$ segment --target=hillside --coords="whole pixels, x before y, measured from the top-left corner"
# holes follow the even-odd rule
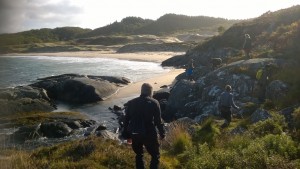
[[[120,22],[115,22],[111,24],[104,27],[98,28],[81,36],[82,37],[100,36],[107,35],[126,34],[124,35],[141,34],[148,34],[157,35],[170,34],[175,33],[179,31],[194,31],[196,32],[208,30],[208,31],[213,32],[217,31],[217,28],[221,26],[227,28],[233,24],[239,22],[236,20],[229,20],[221,18],[216,18],[204,16],[194,16],[196,17],[182,15],[170,14],[166,14],[155,21],[134,17],[129,17],[125,18]]]
[[[300,58],[300,9],[300,5],[273,12],[268,12],[259,17],[249,21],[245,21],[235,24],[222,34],[218,36],[215,36],[205,42],[198,45],[194,48],[187,51],[185,55],[176,56],[162,62],[162,66],[173,66],[184,67],[190,59],[194,59],[195,65],[200,68],[203,66],[212,71],[211,64],[211,58],[222,58],[224,66],[237,61],[246,61],[246,59],[242,49],[245,34],[250,34],[252,41],[252,50],[251,55],[252,59],[259,58],[269,58],[282,60],[289,66],[279,66],[279,70],[273,73],[273,77],[286,83],[290,88],[288,94],[282,101],[281,106],[289,106],[300,102],[298,94],[300,93],[300,76],[294,72],[299,72]],[[253,78],[255,78],[255,71],[251,72],[247,72],[247,66],[242,68],[235,68],[241,72],[245,72]],[[196,76],[195,79],[202,78],[203,73]],[[261,63],[261,67],[263,67],[264,63]]]
[[[0,34],[0,53],[39,52],[79,51],[107,50],[107,46],[112,46],[113,51],[118,46],[123,46],[128,44],[147,43],[155,43],[157,46],[157,42],[163,43],[164,39],[171,39],[177,38],[186,41],[198,42],[217,33],[218,33],[218,28],[225,29],[233,24],[239,22],[236,20],[228,20],[220,18],[215,18],[203,16],[196,17],[192,17],[181,15],[167,14],[155,21],[138,17],[127,17],[121,20],[121,22],[115,22],[106,26],[98,28],[93,30],[89,29],[84,29],[76,27],[65,27],[52,29],[44,28],[43,29],[26,31],[12,34]],[[51,43],[50,46],[43,43]],[[43,46],[42,50],[39,46]],[[193,44],[189,46],[195,46]]]
[[[252,20],[244,21],[235,24],[219,36],[215,36],[205,42],[198,45],[194,48],[186,52],[185,55],[172,58],[164,62],[163,65],[168,66],[180,66],[185,65],[192,57],[196,62],[197,64],[204,65],[208,65],[211,57],[220,57],[226,62],[232,60],[238,60],[243,59],[241,51],[244,43],[244,35],[248,33],[251,37],[253,46],[252,55],[254,58],[265,57],[293,58],[299,61],[299,57],[300,43],[298,43],[300,38],[300,5],[298,5],[293,7],[273,12],[267,12],[261,16]]]

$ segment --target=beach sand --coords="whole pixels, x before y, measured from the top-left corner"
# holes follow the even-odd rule
[[[79,52],[66,52],[44,53],[21,53],[7,54],[6,56],[41,56],[64,57],[88,57],[95,58],[93,57],[106,58],[112,58],[125,60],[144,61],[160,63],[165,60],[176,55],[184,54],[177,52],[147,52],[125,53],[117,53],[110,51],[81,51]],[[122,88],[114,95],[109,99],[115,99],[122,98],[139,95],[141,86],[144,83],[148,83],[152,85],[155,92],[161,89],[160,87],[164,85],[170,86],[176,82],[175,77],[185,71],[182,69],[171,69],[170,71],[155,77],[141,81],[132,83]]]
[[[184,72],[184,69],[173,69],[168,72],[169,73],[164,74],[154,77],[141,81],[130,84],[129,85],[122,88],[113,96],[112,95],[111,99],[115,99],[128,97],[133,96],[138,96],[140,93],[141,87],[143,83],[148,83],[152,85],[153,87],[153,91],[157,91],[162,89],[161,86],[166,85],[170,87],[175,83],[176,83],[176,79],[175,81],[176,76]]]

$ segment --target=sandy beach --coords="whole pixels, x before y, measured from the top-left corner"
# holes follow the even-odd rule
[[[116,53],[112,51],[82,51],[78,52],[66,52],[44,53],[19,53],[7,54],[3,56],[40,56],[63,57],[82,57],[89,58],[87,57],[93,58],[97,57],[102,58],[112,58],[126,60],[141,61],[161,63],[163,61],[176,55],[184,54],[183,53],[171,52],[147,52],[125,53]],[[128,97],[140,94],[140,88],[143,83],[148,83],[152,85],[155,92],[161,89],[160,87],[164,85],[171,86],[175,81],[175,77],[185,71],[182,69],[172,69],[168,72],[142,81],[132,83],[120,89],[115,95],[110,98],[115,99]]]
[[[176,82],[175,77],[185,71],[183,70],[185,69],[173,69],[168,72],[169,73],[164,74],[141,81],[130,84],[129,85],[122,88],[113,96],[111,98],[113,99],[122,98],[139,95],[140,93],[140,89],[143,83],[148,83],[152,85],[154,91],[158,91],[158,90],[162,89],[161,86],[166,85],[170,87]]]

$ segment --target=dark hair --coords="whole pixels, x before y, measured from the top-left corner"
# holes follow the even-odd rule
[[[141,94],[148,96],[151,96],[152,98],[153,92],[153,87],[148,83],[144,83],[141,88]]]

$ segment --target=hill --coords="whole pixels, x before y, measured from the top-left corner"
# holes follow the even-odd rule
[[[98,28],[93,30],[76,27],[64,27],[52,29],[46,28],[10,34],[0,34],[0,53],[21,52],[36,52],[34,51],[51,52],[54,48],[56,53],[58,49],[64,51],[64,49],[68,51],[76,50],[90,50],[92,47],[82,46],[79,45],[102,45],[106,46],[115,45],[124,45],[130,43],[140,43],[141,37],[136,40],[132,36],[144,34],[156,35],[160,37],[153,36],[150,40],[148,37],[148,41],[154,41],[160,38],[161,35],[168,35],[180,32],[190,32],[202,34],[207,34],[211,35],[216,33],[219,27],[223,29],[227,28],[234,23],[239,22],[236,20],[228,20],[220,18],[215,18],[203,16],[195,17],[191,17],[182,15],[166,14],[155,21],[138,17],[127,17],[121,20],[121,22],[115,22],[106,26]],[[32,45],[38,43],[52,43],[50,48],[46,47],[49,45]],[[194,37],[203,40],[206,36]],[[44,48],[40,50],[37,46],[43,46]],[[142,40],[147,42],[147,37]],[[64,46],[66,45],[74,45],[72,46]]]
[[[171,14],[166,14],[155,21],[151,20],[144,19],[137,17],[129,17],[125,18],[120,22],[115,22],[111,24],[104,27],[98,28],[81,36],[84,37],[99,36],[108,35],[125,34],[123,35],[144,34],[160,35],[167,34],[171,34],[179,31],[183,31],[208,30],[212,32],[216,31],[218,27],[222,26],[223,27],[227,28],[233,24],[239,22],[236,20],[229,20],[221,18],[217,18],[204,16],[190,16]]]
[[[300,38],[300,5],[299,5],[273,12],[266,12],[261,16],[252,20],[242,21],[235,24],[219,36],[215,36],[191,49],[192,50],[187,51],[185,55],[172,58],[164,62],[163,65],[168,66],[181,66],[185,64],[192,58],[196,61],[197,64],[204,65],[210,64],[210,58],[215,57],[220,57],[226,61],[243,59],[241,51],[244,41],[244,35],[247,34],[251,35],[253,49],[252,54],[253,57],[278,57],[293,58],[299,61],[299,57],[298,55],[300,48],[300,43],[298,43]]]
[[[11,34],[1,34],[0,37],[0,46],[13,45],[27,44],[36,43],[45,43],[49,42],[66,41],[73,39],[79,35],[80,34],[91,31],[90,29],[85,29],[77,27],[62,27],[58,28],[52,29],[47,28],[32,30],[17,33]]]

